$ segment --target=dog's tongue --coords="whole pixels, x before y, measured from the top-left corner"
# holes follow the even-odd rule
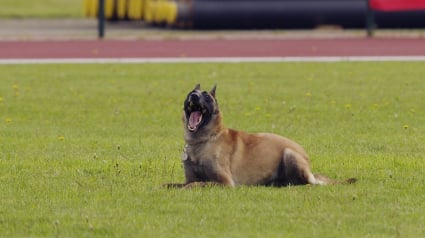
[[[189,125],[188,123],[189,129],[194,130],[195,130],[201,121],[202,117],[202,115],[200,111],[195,111],[191,112],[189,119]]]

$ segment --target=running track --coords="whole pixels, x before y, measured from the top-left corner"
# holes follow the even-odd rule
[[[405,57],[420,60],[425,60],[425,39],[415,38],[348,38],[346,39],[261,39],[201,40],[93,40],[69,41],[0,41],[0,63],[16,60],[42,60],[85,59],[91,60],[102,59],[161,59],[172,58],[178,60],[182,60],[194,58],[198,59],[217,58],[265,58],[301,58],[305,57],[310,59],[328,57],[342,58],[347,57],[369,58],[380,57]]]

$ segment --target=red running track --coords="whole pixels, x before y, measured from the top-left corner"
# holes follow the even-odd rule
[[[126,40],[58,41],[0,41],[0,59],[25,59],[94,58],[146,58],[183,57],[187,58],[192,57],[314,57],[333,56],[337,57],[346,56],[425,56],[425,40],[419,38],[415,39],[359,38],[353,39],[281,39],[249,40],[245,39],[229,40],[140,40],[130,41]]]

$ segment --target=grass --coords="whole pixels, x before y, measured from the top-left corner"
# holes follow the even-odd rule
[[[274,63],[206,64],[54,65],[0,65],[0,237],[323,237],[418,237],[425,233],[425,174],[424,148],[425,134],[425,99],[423,77],[425,70],[422,62],[356,63]],[[186,94],[198,81],[208,90],[214,83],[218,83],[217,94],[227,126],[252,132],[269,131],[292,138],[304,146],[311,156],[314,171],[339,179],[354,177],[361,179],[354,185],[320,186],[304,186],[280,188],[257,187],[211,188],[188,190],[168,190],[160,187],[161,183],[184,181],[180,158],[183,146],[181,116],[182,103]]]
[[[20,0],[1,0],[0,18],[81,18],[83,15],[83,0],[38,0],[34,1]]]

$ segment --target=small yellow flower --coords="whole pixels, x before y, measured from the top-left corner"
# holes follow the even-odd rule
[[[409,126],[407,124],[402,127],[407,130]]]
[[[306,94],[305,92],[305,96],[310,97],[312,95],[311,92],[307,92]]]
[[[347,109],[351,109],[352,107],[352,105],[350,104],[346,104],[343,106]]]
[[[13,86],[12,86],[14,90],[19,90],[19,86],[17,84],[13,84]]]
[[[261,110],[261,107],[258,106],[254,109],[257,111]]]
[[[60,141],[64,141],[65,139],[65,137],[63,136],[59,136],[58,139]]]
[[[0,97],[0,103],[4,102],[3,101],[3,97]]]
[[[6,118],[5,121],[7,123],[11,123],[12,121],[12,119],[10,118]]]

